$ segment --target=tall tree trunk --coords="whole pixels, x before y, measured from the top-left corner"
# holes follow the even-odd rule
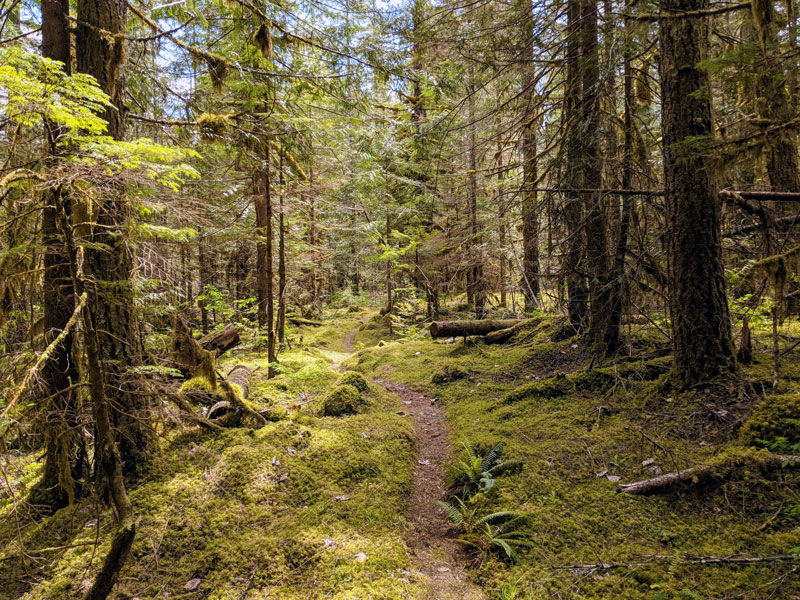
[[[522,127],[522,156],[523,180],[521,209],[522,213],[523,256],[522,273],[522,288],[525,301],[525,312],[531,312],[537,308],[540,291],[538,201],[537,194],[533,189],[537,186],[538,175],[537,152],[537,118],[534,105],[535,89],[532,61],[535,53],[533,34],[533,5],[531,0],[517,0],[520,23],[522,30],[522,50],[521,54],[522,88],[521,96],[523,103],[521,119]]]
[[[719,198],[711,177],[710,165],[702,147],[702,140],[710,140],[713,135],[708,74],[695,66],[705,57],[709,28],[705,17],[663,18],[660,25],[663,153],[669,270],[675,381],[679,386],[686,387],[734,369],[735,365],[722,259]],[[660,0],[660,11],[669,16],[706,10],[709,0]]]
[[[756,111],[761,118],[771,123],[784,123],[795,117],[796,113],[789,100],[787,89],[787,77],[779,58],[780,52],[773,4],[773,0],[753,0],[751,6],[753,19],[760,49],[760,60],[757,67],[756,92]],[[798,166],[796,133],[791,129],[784,129],[768,136],[764,149],[767,160],[767,170],[772,189],[776,191],[800,191],[800,170]],[[790,67],[789,72],[795,74],[795,69]]]
[[[200,285],[200,292],[203,297],[206,293],[206,286],[210,285],[210,271],[208,251],[206,238],[204,234],[200,231],[198,246],[198,261]],[[204,334],[209,333],[209,318],[207,306],[207,301],[205,299],[198,301],[201,314],[201,329]]]
[[[91,245],[87,247],[85,269],[91,281],[89,292],[89,306],[96,329],[106,382],[115,392],[111,420],[119,435],[119,449],[124,475],[137,477],[144,473],[152,453],[155,437],[149,422],[151,398],[125,376],[131,367],[142,364],[144,353],[135,306],[135,294],[132,280],[133,258],[125,233],[130,217],[131,208],[123,190],[109,181],[111,189],[98,208],[96,224],[91,233]],[[105,110],[103,117],[108,123],[107,133],[117,140],[123,140],[125,128],[124,79],[121,70],[125,57],[125,42],[127,7],[125,0],[77,0],[76,46],[77,70],[94,77],[103,91],[111,98],[113,106]]]
[[[86,474],[85,452],[79,426],[80,403],[78,394],[69,388],[80,380],[76,364],[71,355],[73,336],[70,331],[41,370],[43,403],[42,410],[45,415],[45,458],[42,478],[31,491],[29,502],[57,509],[73,501]],[[48,344],[60,334],[75,309],[70,277],[70,267],[58,226],[59,215],[69,218],[71,211],[71,199],[61,188],[55,187],[45,192],[42,219],[42,241],[44,250],[43,299],[45,344]],[[67,0],[42,0],[42,56],[63,63],[66,75],[70,73],[71,65],[68,16],[69,5]],[[62,131],[51,122],[45,125],[48,153],[51,158],[58,154],[57,140]]]
[[[284,170],[284,152],[282,148],[280,158],[280,163],[279,176],[280,184],[279,207],[279,249],[278,282],[279,305],[277,323],[277,335],[279,344],[282,346],[284,342],[285,334],[286,296],[286,266],[285,243],[285,202],[286,186]]]
[[[507,248],[507,210],[505,202],[504,173],[503,147],[501,141],[498,141],[497,160],[497,171],[498,185],[496,197],[496,201],[498,209],[498,214],[499,254],[498,258],[499,266],[499,281],[500,295],[499,306],[503,308],[507,307],[507,280],[506,257],[508,253]]]
[[[589,277],[589,324],[588,339],[600,352],[609,353],[615,351],[619,336],[618,331],[610,332],[608,321],[611,311],[610,271],[607,236],[607,221],[603,203],[603,196],[599,191],[583,194],[586,241],[586,254]],[[582,83],[581,106],[581,121],[583,152],[580,163],[582,174],[582,188],[598,190],[603,187],[600,118],[600,89],[598,43],[598,9],[597,0],[583,0],[581,24],[581,75]]]
[[[483,276],[483,268],[481,251],[480,228],[478,218],[477,151],[475,115],[475,90],[474,66],[470,63],[468,70],[468,100],[467,98],[469,127],[468,171],[469,192],[470,246],[471,263],[468,273],[468,284],[471,288],[469,295],[472,299],[477,320],[484,317],[485,295]]]
[[[272,210],[269,170],[270,166],[270,159],[269,140],[265,138],[265,161],[260,185],[256,185],[255,204],[257,233],[258,237],[257,248],[257,282],[258,318],[259,328],[267,332],[268,360],[270,364],[268,370],[268,377],[273,377],[275,373],[273,365],[276,360],[275,345],[273,289]]]
[[[394,301],[393,296],[392,267],[392,262],[390,258],[387,258],[386,267],[386,298],[387,302],[386,309],[386,314],[391,315],[393,311],[393,305]],[[391,236],[392,232],[391,215],[388,211],[386,217],[386,228],[385,230],[386,246],[387,253],[391,246]]]
[[[582,70],[579,63],[581,48],[581,0],[567,0],[567,7],[566,84],[563,103],[564,107],[566,171],[565,176],[566,187],[572,190],[581,188],[583,183],[580,165],[583,150],[582,145],[580,121],[580,99],[582,95]],[[568,191],[563,208],[567,236],[564,260],[569,324],[576,333],[582,332],[587,324],[587,305],[589,293],[583,272],[582,262],[584,234],[583,230],[581,198],[578,194]]]
[[[622,205],[619,231],[610,281],[610,312],[607,324],[607,329],[604,335],[606,348],[615,348],[619,342],[619,332],[623,309],[623,298],[625,274],[625,262],[633,199],[627,195],[623,195],[621,199]],[[624,92],[624,139],[622,173],[622,189],[630,189],[632,184],[633,166],[633,93],[630,50],[626,49],[623,60]],[[625,30],[630,30],[627,21]]]

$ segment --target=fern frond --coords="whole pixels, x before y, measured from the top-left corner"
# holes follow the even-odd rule
[[[437,501],[437,503],[442,510],[447,514],[448,518],[453,524],[457,525],[461,525],[464,521],[464,516],[460,510],[454,506],[446,502],[442,501]]]
[[[491,543],[501,548],[510,560],[516,560],[516,554],[512,547],[507,542],[507,541],[501,538],[495,538],[494,538]]]
[[[523,514],[517,511],[500,511],[492,513],[486,515],[477,521],[475,524],[477,526],[487,523],[491,523],[497,521],[524,516]]]
[[[491,469],[496,465],[500,458],[503,450],[506,444],[502,441],[497,444],[484,456],[480,466],[481,472],[489,471]]]
[[[488,472],[492,475],[500,475],[509,472],[518,472],[522,471],[523,461],[516,459],[512,459],[500,462],[492,467]]]

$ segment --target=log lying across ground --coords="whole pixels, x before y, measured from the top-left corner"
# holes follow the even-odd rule
[[[318,327],[322,326],[322,322],[298,317],[287,317],[287,320],[292,324],[298,326],[309,326]]]
[[[765,452],[751,452],[724,457],[711,463],[661,475],[654,478],[621,485],[617,488],[617,492],[639,495],[646,495],[658,493],[665,493],[681,484],[699,484],[713,479],[726,480],[731,478],[731,474],[738,469],[745,468],[759,468],[763,470],[773,470],[788,466],[800,466],[800,456],[779,455]]]
[[[443,321],[433,322],[430,326],[430,333],[432,338],[455,337],[463,337],[477,335],[483,336],[495,331],[507,329],[519,324],[522,320],[518,319],[507,319],[505,320],[475,320],[453,321]]]
[[[519,321],[514,325],[510,327],[494,331],[489,333],[484,336],[484,342],[487,344],[497,344],[504,343],[510,339],[511,337],[524,328],[525,325],[529,323],[530,319],[524,319]]]
[[[228,324],[223,328],[210,333],[204,336],[198,340],[203,349],[214,352],[218,356],[236,346],[240,343],[240,337],[237,328],[232,324]]]

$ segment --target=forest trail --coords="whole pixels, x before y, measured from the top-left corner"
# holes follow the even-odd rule
[[[480,587],[472,583],[465,567],[469,560],[462,546],[451,537],[449,522],[443,511],[438,508],[436,501],[446,499],[443,464],[452,459],[442,409],[428,397],[398,383],[373,378],[374,382],[400,398],[404,405],[403,412],[413,421],[417,452],[413,486],[407,509],[407,518],[410,526],[407,535],[407,544],[411,552],[416,569],[427,578],[430,587],[425,600],[482,600],[486,597]],[[348,354],[355,352],[355,338],[360,328],[356,327],[349,331],[343,343]]]
[[[480,600],[486,597],[480,588],[471,582],[465,566],[468,560],[463,547],[451,537],[449,523],[443,511],[438,508],[435,502],[446,498],[443,464],[452,458],[442,409],[428,397],[397,383],[377,379],[373,381],[399,397],[404,403],[404,412],[413,420],[417,445],[417,463],[414,474],[414,481],[407,514],[410,525],[407,542],[417,567],[430,581],[430,589],[426,598],[432,600]]]

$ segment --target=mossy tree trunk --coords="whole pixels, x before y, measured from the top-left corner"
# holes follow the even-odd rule
[[[777,124],[787,122],[796,116],[796,112],[790,103],[787,87],[787,75],[781,62],[776,20],[772,0],[752,0],[751,11],[760,50],[760,55],[756,65],[756,111],[759,117],[770,124]],[[767,136],[764,151],[766,155],[767,171],[772,189],[776,191],[800,191],[800,170],[798,166],[796,132],[792,129],[785,129]],[[794,69],[790,64],[789,71],[794,73]]]
[[[135,306],[134,289],[132,280],[133,258],[126,236],[131,208],[124,189],[109,180],[109,191],[97,210],[96,224],[92,229],[86,251],[85,271],[90,280],[89,304],[98,337],[98,347],[107,384],[114,392],[111,422],[119,433],[119,448],[125,476],[142,475],[148,463],[155,439],[149,423],[150,399],[126,374],[129,368],[143,363],[143,349]],[[123,139],[125,128],[124,80],[121,71],[125,56],[125,39],[127,6],[124,0],[79,0],[77,6],[76,54],[78,71],[92,75],[114,103],[103,115],[108,124],[108,134],[117,140]]]
[[[538,174],[537,151],[537,133],[538,119],[534,108],[535,91],[534,70],[532,62],[535,52],[533,34],[534,19],[532,2],[528,0],[517,0],[517,11],[521,30],[522,112],[522,148],[523,185],[521,193],[523,252],[521,285],[525,301],[525,311],[530,312],[537,308],[540,286],[538,202],[537,194],[533,189],[537,186]]]
[[[274,278],[273,269],[273,243],[271,189],[269,172],[270,162],[269,140],[265,139],[264,147],[265,157],[264,165],[261,173],[256,175],[255,204],[257,233],[258,237],[256,257],[257,261],[257,311],[259,328],[267,332],[268,360],[271,366],[276,360],[275,345],[273,283]],[[274,376],[274,367],[270,366],[268,370],[268,377]]]
[[[584,0],[581,4],[580,60],[581,82],[580,112],[582,151],[579,163],[582,187],[586,189],[598,190],[603,187],[600,119],[598,31],[598,9],[597,0]],[[609,318],[611,314],[610,275],[607,234],[608,225],[603,204],[603,195],[599,192],[583,193],[586,246],[586,262],[589,275],[589,324],[588,337],[591,343],[603,353],[615,352],[619,333],[609,331]]]
[[[45,505],[54,510],[73,500],[86,473],[85,452],[78,424],[80,405],[79,396],[71,386],[80,380],[76,364],[71,356],[73,333],[68,333],[42,368],[41,395],[44,399],[41,409],[45,416],[45,454],[43,476],[33,489],[29,498],[31,503]],[[69,218],[71,211],[71,199],[59,186],[45,192],[42,216],[42,244],[44,248],[43,303],[45,344],[49,344],[65,327],[75,308],[70,277],[70,269],[63,239],[59,232],[58,218]],[[71,66],[69,31],[69,3],[65,0],[45,0],[41,3],[42,17],[42,57],[62,62],[66,74],[70,74]],[[46,123],[47,154],[53,158],[59,152],[57,144],[62,131],[52,123]]]
[[[722,259],[720,220],[720,203],[703,145],[713,137],[708,73],[696,66],[705,56],[709,30],[706,17],[664,18],[660,24],[663,153],[668,252],[675,381],[683,388],[735,369],[730,321]],[[660,11],[670,16],[708,9],[708,0],[660,0]]]
[[[579,165],[582,147],[579,112],[582,86],[580,61],[581,45],[581,0],[568,0],[567,7],[566,77],[563,107],[563,120],[565,129],[564,152],[565,162],[565,182],[568,189],[574,190],[582,187],[581,174]],[[583,272],[582,260],[583,256],[584,240],[582,225],[582,209],[580,197],[572,192],[567,192],[563,208],[567,237],[565,241],[564,268],[567,291],[567,299],[569,324],[576,333],[582,332],[587,324],[588,297],[589,293]]]

